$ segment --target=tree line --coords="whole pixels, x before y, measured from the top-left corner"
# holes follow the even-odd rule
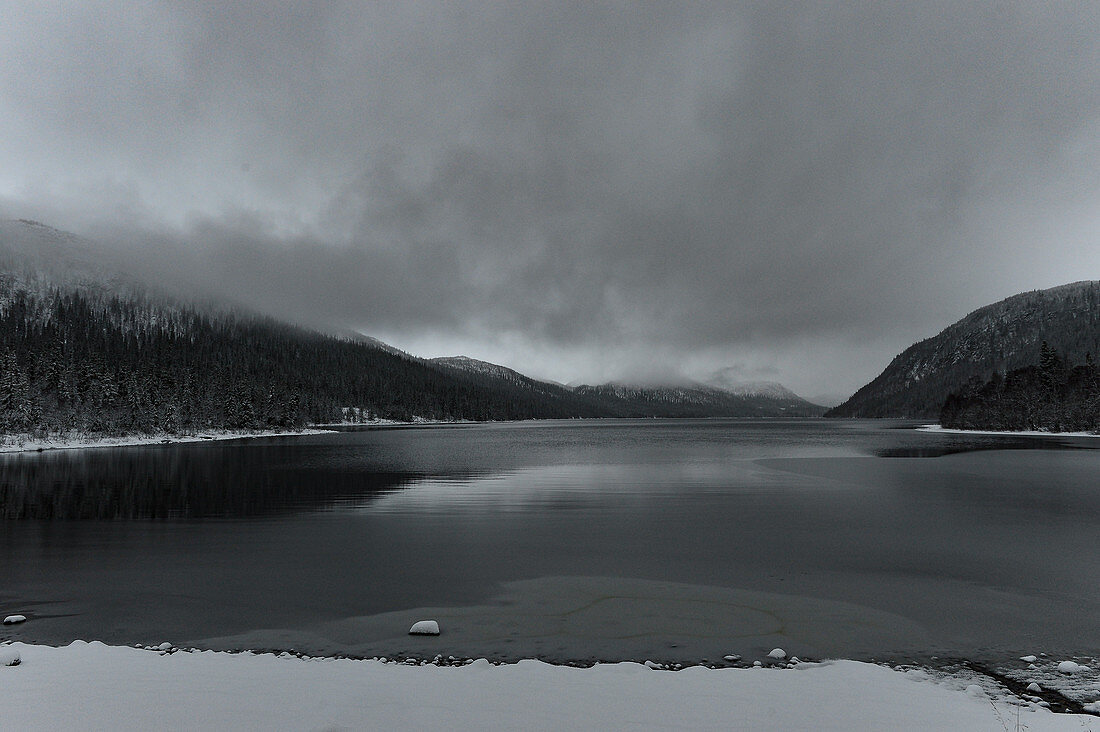
[[[1100,375],[1091,353],[1087,353],[1083,364],[1072,365],[1044,340],[1040,348],[1039,363],[1002,373],[997,372],[987,381],[973,379],[963,389],[948,396],[941,411],[940,424],[948,428],[1006,431],[1040,430],[1053,432],[1076,431],[1100,431]]]
[[[41,434],[72,431],[101,434],[176,433],[208,429],[294,428],[308,424],[342,421],[349,412],[364,418],[463,420],[493,420],[596,415],[597,407],[583,403],[563,403],[519,389],[495,388],[434,369],[420,361],[392,354],[363,342],[324,335],[265,318],[159,302],[143,295],[118,296],[101,289],[65,290],[45,286],[31,287],[10,278],[0,278],[0,432]]]

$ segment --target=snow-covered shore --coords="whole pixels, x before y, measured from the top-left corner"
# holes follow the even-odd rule
[[[205,430],[188,435],[171,434],[165,433],[159,434],[93,437],[76,433],[37,438],[26,436],[0,436],[0,453],[70,449],[130,446],[158,444],[174,444],[250,438],[293,436],[323,434],[332,431],[318,428],[307,428],[294,430]]]
[[[351,421],[314,424],[307,428],[282,430],[237,430],[215,429],[198,431],[192,434],[174,434],[166,433],[91,437],[86,434],[74,432],[41,438],[28,435],[0,435],[0,453],[39,451],[85,448],[98,448],[163,444],[174,444],[253,438],[296,436],[323,434],[350,427],[389,427],[458,424],[472,424],[467,421],[452,422],[419,418],[408,421],[391,420],[380,418],[367,421]]]
[[[1018,436],[1037,437],[1100,437],[1100,433],[1082,432],[1051,432],[1035,430],[1031,431],[1005,431],[971,430],[945,428],[938,424],[929,424],[914,428],[918,431],[953,434],[976,435]]]
[[[851,729],[994,730],[1100,730],[1100,717],[1076,714],[1055,714],[1034,704],[1013,702],[994,688],[965,679],[940,677],[922,670],[902,671],[855,661],[795,664],[792,668],[711,669],[696,666],[676,672],[653,670],[639,663],[601,664],[584,670],[530,660],[497,667],[482,659],[465,665],[409,665],[371,661],[212,652],[161,652],[78,641],[61,648],[20,643],[1,645],[0,651],[20,654],[19,666],[0,666],[3,727],[14,729],[431,729],[572,729],[678,728],[693,729]]]

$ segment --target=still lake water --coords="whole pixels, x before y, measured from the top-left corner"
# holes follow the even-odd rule
[[[430,653],[432,645],[401,646],[408,623],[429,610],[462,631],[444,651],[556,658],[632,658],[665,650],[669,657],[749,652],[780,640],[806,654],[886,658],[944,654],[1000,661],[1027,652],[1100,655],[1100,452],[1098,439],[1020,438],[918,432],[894,421],[595,420],[371,429],[313,436],[3,455],[0,464],[0,614],[23,612],[30,622],[0,631],[0,638],[57,643],[79,638],[121,643],[170,641],[207,647],[291,647],[330,653]],[[636,633],[596,633],[610,623],[625,627],[645,615],[649,626]],[[583,600],[576,608],[540,611],[570,591]],[[714,617],[746,629],[740,647],[734,638]],[[535,615],[560,624],[525,631]],[[575,615],[599,603],[608,611],[602,617]],[[474,632],[479,616],[497,623]]]

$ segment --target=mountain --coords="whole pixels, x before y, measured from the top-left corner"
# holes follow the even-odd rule
[[[615,383],[568,386],[536,380],[503,366],[463,356],[430,359],[428,363],[444,369],[506,383],[519,388],[531,390],[573,405],[577,410],[594,410],[604,416],[635,417],[815,417],[823,414],[824,409],[808,402],[780,384],[773,382],[737,382],[723,372],[719,372],[706,384],[691,383],[655,386],[632,385]]]
[[[117,271],[96,245],[33,222],[4,221],[0,233],[0,433],[78,431],[108,434],[174,432],[221,428],[295,427],[310,423],[341,421],[347,414],[397,419],[486,420],[596,416],[595,410],[584,411],[529,392],[510,390],[460,377],[361,338],[330,336],[228,306],[180,300]]]
[[[826,393],[819,393],[808,396],[807,400],[814,404],[821,405],[826,408],[832,408],[837,406],[846,401],[848,397],[847,393],[824,392]]]
[[[817,416],[822,411],[777,384],[676,385],[663,387],[583,386],[574,388],[534,379],[505,367],[463,356],[423,360],[363,334],[331,329],[324,332],[283,322],[232,305],[177,282],[174,290],[126,271],[127,260],[105,247],[30,220],[0,220],[0,433],[42,433],[72,431],[108,434],[179,432],[224,428],[284,428],[354,419],[502,420],[585,417],[692,417]]]
[[[738,369],[730,367],[715,371],[706,381],[706,385],[737,395],[751,397],[764,397],[779,400],[801,400],[802,398],[780,383],[771,381],[745,381],[740,378]]]
[[[559,385],[539,381],[523,375],[510,368],[465,356],[452,356],[427,359],[427,363],[431,364],[439,368],[465,374],[475,374],[509,382],[522,386],[538,390],[564,388]]]
[[[99,292],[105,291],[127,293],[143,289],[134,276],[126,271],[124,259],[113,252],[70,233],[61,231],[36,221],[25,219],[0,219],[0,271],[9,279],[18,279],[25,282],[49,282],[59,287],[83,288]]]
[[[818,417],[825,411],[822,407],[809,403],[778,384],[772,385],[765,394],[760,389],[747,388],[740,392],[703,384],[648,386],[609,383],[595,386],[582,385],[573,389],[577,393],[617,402],[627,407],[631,416],[717,417],[722,416],[745,417]]]
[[[463,356],[452,356],[422,360],[429,366],[464,382],[500,391],[506,394],[519,394],[540,399],[573,416],[580,417],[615,417],[640,416],[631,413],[626,406],[615,401],[595,398],[560,384],[537,380],[500,365]]]
[[[826,413],[826,417],[901,417],[936,419],[948,395],[961,390],[972,380],[987,382],[995,373],[1002,374],[1039,362],[1041,345],[1045,342],[1070,363],[1084,363],[1088,354],[1100,354],[1100,281],[1083,281],[1048,289],[1023,293],[976,310],[933,337],[916,343],[894,358],[882,373],[845,402]]]

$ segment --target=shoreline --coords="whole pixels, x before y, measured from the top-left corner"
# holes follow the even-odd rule
[[[544,418],[525,420],[437,420],[429,419],[399,420],[379,419],[366,422],[335,422],[317,423],[298,429],[276,430],[231,430],[219,429],[199,430],[189,434],[160,433],[94,437],[81,433],[55,434],[42,438],[23,433],[14,435],[0,433],[0,454],[62,450],[181,444],[255,438],[309,436],[343,431],[348,428],[372,429],[461,426],[531,422],[562,422],[617,420],[639,421],[662,420],[733,420],[749,422],[763,420],[781,420],[805,421],[821,419],[816,417],[586,417],[582,418]],[[969,431],[943,429],[936,425],[926,425],[915,429],[926,431],[957,432],[971,434],[1020,434],[1029,435],[1033,433],[973,433]],[[1059,433],[1055,436],[1100,436],[1086,433]],[[1050,435],[1054,434],[1038,432],[1034,435]]]
[[[308,436],[345,431],[341,428],[379,429],[413,427],[436,427],[493,424],[510,424],[528,421],[558,421],[563,422],[578,421],[574,418],[548,419],[539,420],[456,420],[452,421],[427,419],[401,420],[378,419],[366,422],[343,422],[317,423],[299,429],[279,430],[229,430],[221,429],[199,430],[191,434],[177,434],[163,433],[93,437],[79,433],[58,434],[42,438],[34,437],[28,434],[0,435],[0,454],[62,450],[181,444],[255,438]],[[601,417],[588,419],[644,419],[640,418],[610,418]],[[743,419],[721,417],[717,418],[685,418],[690,419]],[[674,417],[664,417],[652,419],[681,419]],[[749,420],[759,418],[743,418]]]
[[[20,643],[0,644],[0,660],[18,659],[18,666],[0,666],[0,681],[16,702],[4,707],[4,721],[20,729],[362,729],[499,728],[514,729],[623,729],[638,725],[701,729],[806,729],[945,729],[1002,730],[1021,720],[1029,730],[1100,730],[1097,704],[1055,714],[1040,695],[1019,696],[995,679],[965,669],[952,674],[920,667],[891,667],[851,660],[785,664],[780,667],[719,668],[691,667],[672,673],[640,663],[597,664],[586,668],[556,666],[528,658],[514,664],[494,664],[485,659],[438,659],[424,664],[267,654],[190,651],[167,644],[146,649],[78,641],[59,647]],[[66,704],[56,704],[58,691],[64,693]]]
[[[0,435],[0,454],[60,450],[179,444],[256,438],[308,436],[340,432],[342,428],[381,428],[462,425],[488,423],[467,420],[449,421],[420,419],[407,421],[380,419],[367,422],[342,422],[318,423],[296,429],[271,429],[249,430],[210,429],[181,434],[173,433],[140,434],[94,437],[79,433],[56,434],[42,438],[25,435]]]
[[[1025,431],[970,430],[951,428],[945,428],[938,424],[926,424],[914,428],[915,431],[946,434],[979,435],[1025,437],[1051,437],[1062,438],[1073,437],[1096,438],[1100,437],[1100,433],[1082,432],[1050,432],[1038,430]]]
[[[156,445],[183,444],[241,439],[328,434],[336,430],[315,427],[293,430],[204,430],[191,434],[162,434],[91,437],[84,435],[58,436],[42,438],[32,438],[12,444],[0,444],[0,453],[42,452],[58,450]]]
[[[494,664],[484,659],[437,659],[424,663],[184,650],[166,643],[150,649],[76,641],[61,647],[22,643],[0,643],[0,662],[18,659],[18,666],[0,665],[0,681],[14,703],[5,706],[4,721],[17,728],[189,729],[194,728],[525,728],[529,729],[658,727],[723,728],[898,728],[1004,730],[1018,720],[1032,730],[1100,729],[1099,708],[1093,703],[1067,713],[1052,713],[1042,693],[1021,695],[993,678],[968,669],[948,673],[921,667],[895,667],[849,660],[785,663],[780,667],[712,668],[693,666],[673,673],[641,663],[619,662],[576,668],[527,659],[511,664]],[[60,692],[67,703],[56,703]]]

